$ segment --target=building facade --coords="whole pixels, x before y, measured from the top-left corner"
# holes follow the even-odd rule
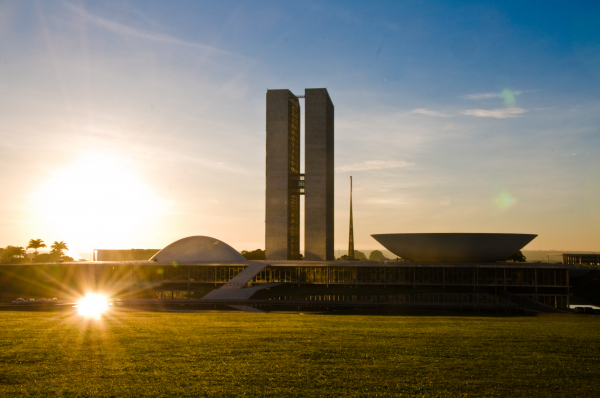
[[[569,266],[554,264],[498,263],[480,264],[416,264],[412,263],[343,261],[329,262],[291,261],[274,262],[264,261],[266,266],[253,276],[248,285],[279,283],[298,288],[292,297],[273,298],[277,300],[342,301],[375,301],[415,303],[468,305],[472,307],[496,305],[502,306],[522,299],[560,309],[569,308]],[[25,289],[55,289],[44,293],[63,297],[65,292],[82,294],[88,290],[102,291],[112,297],[126,299],[200,299],[209,292],[226,284],[251,265],[247,263],[174,265],[149,262],[134,262],[9,265],[0,266],[0,278],[5,286],[15,289],[14,294],[22,297],[28,294]],[[313,289],[321,287],[322,296],[316,297],[305,291],[303,287]],[[380,287],[379,294],[362,293],[367,286],[371,290]],[[29,291],[29,293],[44,296],[42,292]]]
[[[120,250],[98,249],[94,249],[93,254],[92,261],[133,261],[148,260],[154,255],[161,250],[159,249],[140,249]]]
[[[600,265],[600,254],[596,253],[563,253],[563,264],[582,265]]]
[[[266,219],[265,250],[269,259],[278,260],[294,260],[299,258],[300,249],[300,106],[298,98],[289,90],[267,90],[266,135]]]
[[[334,260],[334,136],[334,107],[326,89],[305,89],[305,110],[306,114],[305,141],[305,260],[329,261]]]
[[[334,107],[326,88],[306,89],[304,96],[297,97],[289,90],[267,90],[266,99],[266,192],[265,247],[267,260],[295,260],[300,258],[300,195],[305,195],[305,258],[311,260],[333,260],[334,223],[333,218],[334,193]],[[305,133],[305,165],[306,171],[303,175],[300,171],[300,107],[299,98],[305,98]]]

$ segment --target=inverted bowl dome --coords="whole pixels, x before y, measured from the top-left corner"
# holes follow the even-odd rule
[[[396,234],[376,234],[371,236],[391,252],[396,255],[412,262],[443,263],[441,262],[457,263],[492,262],[503,261],[532,241],[538,235],[534,234],[486,233],[398,233]]]
[[[204,236],[192,236],[181,239],[170,244],[154,255],[150,260],[162,263],[170,263],[175,262],[183,264],[188,263],[201,263],[205,262],[214,263],[242,263],[247,261],[242,255],[229,245],[215,238]]]

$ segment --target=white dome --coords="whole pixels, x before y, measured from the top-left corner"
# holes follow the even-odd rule
[[[176,241],[167,246],[153,256],[150,260],[162,263],[170,263],[174,262],[181,263],[201,263],[205,262],[212,263],[238,263],[247,261],[242,255],[229,245],[215,238],[204,236],[191,236]]]

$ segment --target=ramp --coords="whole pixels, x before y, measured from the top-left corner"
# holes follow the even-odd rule
[[[240,299],[244,300],[249,298],[257,291],[269,286],[264,285],[247,288],[244,288],[253,278],[265,268],[269,264],[262,262],[252,262],[249,266],[228,282],[223,286],[218,289],[213,290],[203,297],[201,300],[229,299]]]
[[[565,313],[568,311],[561,310],[529,299],[518,295],[519,294],[510,293],[503,289],[495,289],[487,288],[482,290],[491,295],[494,295],[506,301],[517,305],[521,307],[522,309],[535,312],[556,313]]]

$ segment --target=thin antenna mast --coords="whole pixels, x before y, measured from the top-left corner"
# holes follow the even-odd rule
[[[354,260],[354,246],[353,225],[353,220],[352,199],[352,176],[350,176],[350,212],[349,233],[348,259],[350,260]]]

